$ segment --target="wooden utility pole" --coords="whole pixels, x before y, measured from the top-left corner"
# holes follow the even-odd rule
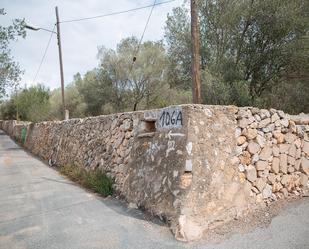
[[[15,106],[16,104],[16,120],[19,121],[19,113],[18,98],[18,94],[17,87],[15,84],[15,90],[16,98],[15,102],[16,100]]]
[[[200,66],[199,45],[199,35],[198,20],[197,1],[199,0],[191,0],[191,35],[192,63],[192,87],[193,103],[195,104],[199,104],[202,102],[201,99],[201,85]]]
[[[59,57],[60,71],[61,83],[62,101],[63,112],[63,116],[65,120],[68,119],[68,115],[67,114],[65,101],[64,90],[64,79],[63,70],[62,53],[61,45],[60,28],[59,15],[58,11],[58,7],[56,5],[55,9],[56,15],[57,36],[58,45]]]

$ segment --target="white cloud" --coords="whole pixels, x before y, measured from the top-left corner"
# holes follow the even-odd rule
[[[144,28],[145,23],[150,12],[150,8],[134,12],[80,22],[68,23],[62,23],[61,28],[62,44],[65,78],[65,84],[69,84],[73,79],[73,75],[78,72],[83,73],[95,67],[98,62],[96,58],[97,51],[97,47],[103,45],[109,48],[115,48],[117,43],[123,38],[133,35],[140,37]],[[6,26],[15,18],[24,18],[33,25],[46,28],[52,29],[55,22],[55,11],[54,7],[58,6],[61,20],[67,20],[97,15],[124,10],[146,5],[152,4],[153,0],[116,0],[112,1],[108,0],[51,0],[47,1],[33,0],[19,0],[15,1],[7,0],[2,0],[2,6],[8,14],[2,18],[1,23]],[[29,85],[33,84],[33,79],[41,59],[50,34],[43,31],[28,31],[26,39],[21,39],[17,42],[11,45],[12,53],[15,59],[25,71],[21,83]],[[58,55],[58,50],[55,35],[52,40],[44,62],[35,83],[41,82],[52,89],[58,87],[60,83]],[[177,1],[162,5],[156,6],[153,13],[147,30],[143,40],[158,40],[163,38],[164,29],[167,13],[171,12],[172,8],[182,4],[182,0]]]

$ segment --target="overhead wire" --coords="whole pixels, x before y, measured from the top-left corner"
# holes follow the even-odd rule
[[[46,56],[51,40],[54,33],[54,31],[56,24],[55,24],[52,31],[50,36],[46,47],[42,57],[38,68],[35,75],[33,80],[33,84],[34,84],[37,77],[40,71],[42,65]]]
[[[151,17],[155,6],[157,5],[156,0],[154,0],[154,4],[153,2],[152,7],[146,22],[140,39],[137,47],[135,51],[133,51],[133,56],[132,63],[131,63],[128,76],[130,76],[132,72],[136,59],[137,61],[137,56],[139,52],[141,43],[142,43],[145,33],[149,23]]]
[[[116,15],[137,11],[143,9],[150,8],[151,6],[151,10],[149,15],[145,26],[137,48],[135,52],[134,51],[133,63],[135,62],[136,58],[137,55],[142,41],[146,30],[149,23],[150,18],[152,14],[154,7],[158,5],[161,5],[169,3],[176,1],[177,0],[172,0],[164,1],[157,3],[156,0],[155,0],[153,4],[139,7],[126,10],[122,11],[114,12],[109,13],[90,17],[81,18],[68,20],[61,21],[58,23],[67,23],[80,21],[94,19],[99,18]],[[40,71],[42,65],[46,56],[50,43],[52,37],[54,33],[54,31],[56,24],[55,24],[52,31],[46,47],[38,68],[34,77],[33,82],[34,83]]]
[[[144,35],[148,26],[149,22],[153,12],[154,8],[156,4],[156,0],[154,0],[154,2],[152,6],[151,10],[145,25],[143,32],[139,41],[135,57],[135,60],[134,59],[133,57],[134,62],[136,60],[137,53],[139,52],[140,46],[144,37]]]
[[[81,21],[94,19],[101,18],[109,16],[117,15],[127,13],[136,11],[152,7],[152,8],[154,7],[152,3],[151,5],[148,5],[135,8],[125,10],[121,11],[113,12],[105,14],[89,17],[73,19],[69,20],[60,21],[59,23],[65,23],[76,22]],[[155,2],[155,6],[157,5],[161,5],[169,3],[176,1],[177,0],[167,0],[169,1],[164,1],[156,3]]]
[[[36,72],[35,76],[33,80],[33,84],[35,84],[36,79],[39,74],[41,68],[46,57],[46,55],[50,45],[52,37],[55,33],[54,31],[56,26],[56,24],[54,24],[53,29],[50,31],[49,29],[48,31],[51,32],[49,39],[46,46],[42,57],[38,68]],[[46,112],[44,115],[40,113],[40,112],[36,110],[32,110],[32,114],[33,113],[38,117],[43,120],[45,119],[43,118],[48,116],[50,120],[51,119],[55,120],[58,118],[55,116],[50,114],[52,113],[50,112],[46,114]]]
[[[161,5],[169,3],[176,1],[177,0],[171,0],[159,2],[158,3],[154,0],[154,3],[150,5],[143,6],[122,11],[113,12],[105,14],[89,17],[74,19],[61,21],[58,23],[68,23],[81,21],[94,19],[106,17],[116,15],[132,12],[148,8],[151,8],[149,15],[146,22],[140,39],[138,45],[136,49],[133,53],[133,59],[129,73],[129,75],[131,74],[133,67],[134,64],[136,60],[142,42],[146,31],[155,6]],[[56,24],[55,24],[53,28],[46,47],[43,55],[38,68],[34,77],[33,82],[34,83],[40,71],[42,65],[44,61],[51,41],[52,37],[55,32],[54,31]]]

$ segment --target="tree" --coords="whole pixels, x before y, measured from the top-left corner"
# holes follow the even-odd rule
[[[20,75],[22,72],[20,68],[18,63],[14,61],[9,48],[10,41],[16,41],[18,37],[25,37],[26,33],[24,27],[24,20],[18,19],[13,20],[13,24],[6,27],[0,25],[0,98],[6,94],[8,87],[15,87],[20,79]],[[6,14],[3,8],[0,11],[0,16]]]
[[[134,37],[133,37],[122,40],[118,45],[116,51],[103,48],[99,49],[99,55],[101,68],[111,80],[114,91],[114,98],[116,106],[116,110],[123,109],[126,104],[132,105],[132,110],[137,110],[139,105],[143,102],[146,109],[158,97],[157,91],[162,85],[164,81],[164,71],[166,63],[165,51],[162,42],[144,42],[143,44],[139,44],[138,40]],[[132,61],[135,55],[137,58],[134,64]]]
[[[102,108],[107,104],[113,101],[114,95],[115,97],[115,92],[113,88],[111,80],[105,71],[99,68],[96,68],[86,73],[82,79],[80,74],[75,75],[74,80],[76,86],[78,91],[86,105],[85,110],[86,115],[98,115],[102,114]]]
[[[209,89],[204,89],[204,102],[211,103],[210,95],[206,92],[211,91],[218,95],[227,96],[221,94],[218,89],[225,90],[229,98],[223,98],[219,102],[229,104],[266,104],[263,98],[269,97],[268,93],[279,84],[286,84],[287,74],[299,77],[298,68],[308,64],[308,49],[304,50],[304,46],[299,46],[299,42],[305,39],[308,45],[308,14],[308,1],[300,0],[293,1],[285,0],[271,0],[267,1],[259,0],[232,1],[228,0],[206,1],[199,1],[201,58],[201,69],[207,72],[211,79],[218,79],[223,82],[224,87]],[[190,40],[185,38],[189,33],[188,29],[183,28],[188,26],[188,13],[186,7],[174,9],[173,14],[169,16],[166,24],[165,33],[168,54],[173,62],[168,72],[177,71],[180,76],[176,76],[178,81],[173,84],[183,87],[184,82],[190,71],[190,61],[189,56]],[[204,86],[210,83],[203,82]],[[176,45],[180,44],[179,50]],[[309,74],[305,73],[306,79]],[[293,63],[291,57],[295,59]]]
[[[12,120],[16,119],[16,115],[17,111],[16,106],[13,99],[8,99],[10,100],[3,101],[0,106],[0,119],[5,120]]]
[[[20,119],[20,120],[36,122],[45,120],[49,119],[50,111],[50,106],[49,101],[50,93],[49,89],[42,85],[33,86],[17,91],[12,95],[10,99],[2,103],[0,108],[1,112],[1,118],[4,119]]]
[[[167,76],[171,87],[175,87],[184,89],[188,90],[191,89],[191,48],[190,50],[191,45],[190,24],[189,12],[186,8],[182,7],[178,7],[173,9],[172,15],[168,14],[166,23],[165,32],[165,39],[168,48],[167,51],[168,64],[167,67]]]
[[[49,89],[41,85],[33,86],[24,89],[20,91],[17,95],[13,97],[15,104],[18,109],[19,117],[22,121],[23,120],[35,122],[47,120],[49,116],[50,106],[49,101],[50,93]]]
[[[65,91],[66,107],[69,111],[71,119],[72,118],[81,118],[86,116],[86,104],[84,101],[83,97],[78,90],[76,86],[76,77],[81,75],[77,74],[78,75],[74,77],[75,81],[67,86],[66,85]],[[61,120],[63,119],[62,112],[62,104],[61,89],[59,88],[52,91],[50,97],[49,101],[50,103],[50,112],[49,119],[57,120]]]

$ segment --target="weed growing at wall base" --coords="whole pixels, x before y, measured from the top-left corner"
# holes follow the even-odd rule
[[[70,179],[78,183],[87,188],[92,190],[97,193],[101,194],[102,196],[106,196],[114,194],[113,193],[113,183],[114,181],[104,173],[99,170],[97,170],[87,171],[77,166],[67,165],[63,166],[62,165],[59,169],[61,174],[68,176]]]

